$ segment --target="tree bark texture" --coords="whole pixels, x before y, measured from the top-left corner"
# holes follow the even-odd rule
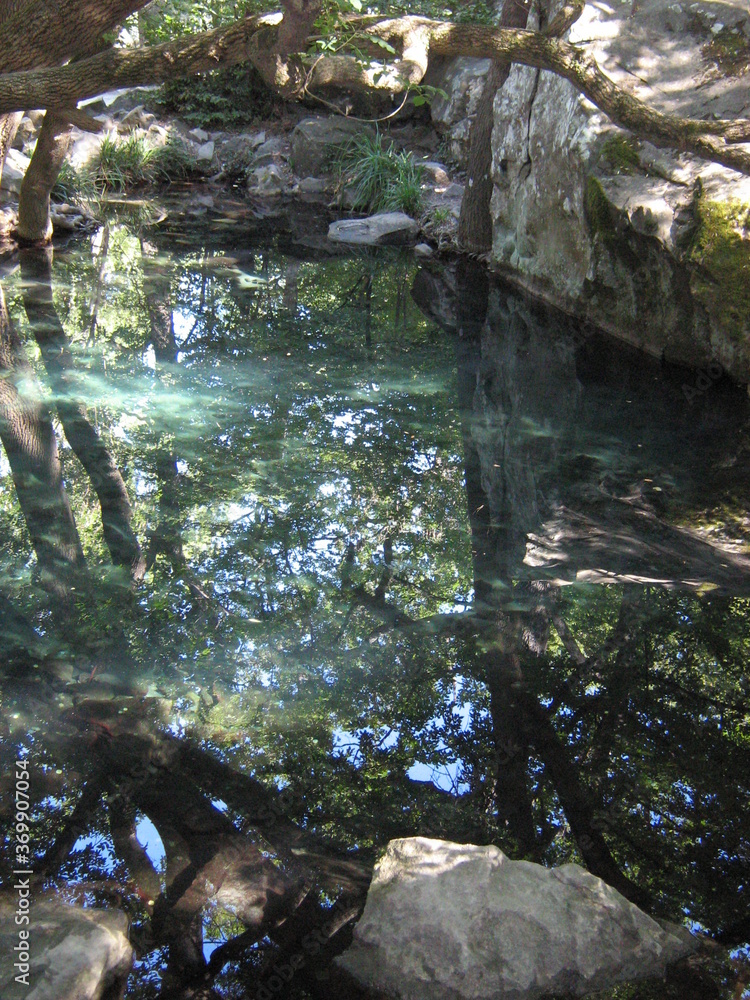
[[[483,253],[491,249],[492,241],[492,225],[490,206],[493,184],[491,169],[492,163],[492,152],[491,141],[494,122],[494,103],[497,92],[504,84],[510,72],[510,64],[493,61],[487,75],[482,93],[471,129],[467,181],[459,220],[458,239],[461,246],[474,253]],[[500,13],[499,24],[503,27],[526,28],[531,3],[524,0],[504,0]]]
[[[20,191],[17,236],[21,241],[30,243],[48,241],[52,235],[52,224],[50,218],[50,195],[69,149],[71,140],[70,124],[67,118],[53,111],[47,111],[37,140],[37,144],[30,164],[23,179]]]

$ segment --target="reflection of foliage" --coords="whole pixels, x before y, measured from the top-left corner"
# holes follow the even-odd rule
[[[16,609],[50,642],[25,673],[3,675],[0,752],[7,763],[29,745],[39,788],[35,825],[42,853],[73,813],[84,779],[95,785],[92,761],[113,741],[174,734],[219,765],[219,789],[206,787],[244,831],[253,825],[237,804],[232,776],[257,777],[267,789],[289,789],[280,818],[368,863],[392,836],[420,834],[499,845],[517,857],[521,852],[495,789],[499,773],[519,762],[541,860],[553,864],[582,858],[544,753],[524,746],[525,731],[501,732],[504,688],[488,683],[493,654],[510,641],[503,612],[479,619],[474,601],[476,541],[467,518],[464,426],[455,401],[455,345],[425,322],[407,293],[415,265],[400,255],[309,262],[290,257],[266,236],[216,243],[186,233],[179,223],[131,228],[113,219],[108,235],[56,256],[54,302],[71,342],[77,370],[72,385],[126,477],[135,506],[134,528],[143,542],[165,525],[184,560],[157,558],[134,595],[109,568],[91,484],[68,448],[63,451],[65,478],[94,583],[58,630],[29,564],[29,543],[7,471],[0,481],[3,586]],[[657,912],[681,920],[685,913],[716,933],[743,919],[738,891],[747,869],[747,722],[745,666],[750,645],[748,601],[614,585],[556,588],[554,613],[570,633],[552,632],[543,653],[518,645],[519,686],[540,707],[618,866],[652,896]],[[149,950],[144,890],[106,831],[114,799],[101,796],[62,872],[89,899],[120,891]],[[217,942],[240,930],[235,914],[219,908],[206,913],[206,934]],[[8,304],[22,335],[28,334],[15,277],[7,280]],[[523,616],[524,591],[516,586],[506,603]],[[121,627],[128,654],[111,641],[113,621]],[[33,373],[44,383],[41,359],[30,350]]]

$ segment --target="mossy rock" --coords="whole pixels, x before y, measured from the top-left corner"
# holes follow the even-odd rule
[[[696,226],[687,255],[688,261],[695,266],[691,284],[694,297],[705,306],[717,326],[733,339],[739,340],[748,334],[750,327],[750,206],[734,201],[721,202],[709,200],[699,193],[694,206]]]
[[[593,175],[587,178],[584,203],[585,217],[592,237],[599,236],[609,244],[617,238],[617,210],[608,199],[600,182]]]
[[[602,147],[599,161],[614,173],[631,174],[638,170],[641,166],[640,156],[635,141],[628,137],[620,134],[616,134],[607,138]]]

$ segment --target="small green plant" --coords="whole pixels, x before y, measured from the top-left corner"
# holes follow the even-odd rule
[[[91,202],[96,196],[96,190],[90,173],[85,170],[78,170],[68,161],[64,161],[51,195],[53,201],[74,204],[82,204]]]
[[[371,212],[400,210],[410,215],[419,215],[423,199],[421,187],[424,171],[414,160],[410,151],[397,152],[379,131],[374,134],[366,133],[350,141],[342,150],[338,159],[338,185],[340,192],[347,188],[351,193],[351,206],[354,211]]]
[[[740,28],[732,28],[725,26],[704,45],[703,52],[704,59],[712,64],[722,73],[729,76],[741,76],[750,68],[750,42]]]
[[[150,163],[153,174],[154,180],[167,183],[189,177],[196,170],[196,160],[188,146],[180,139],[171,134],[164,145],[155,148]]]

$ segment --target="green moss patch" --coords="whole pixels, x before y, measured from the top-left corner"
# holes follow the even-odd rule
[[[697,300],[702,302],[729,335],[739,339],[745,335],[750,325],[750,206],[735,201],[719,202],[709,200],[699,194],[695,203],[696,229],[687,255],[690,262],[698,266],[692,280],[692,291]]]
[[[711,63],[725,75],[736,76],[744,74],[750,67],[750,41],[738,27],[730,28],[725,26],[705,44],[702,51],[704,59]]]
[[[607,197],[599,181],[594,176],[589,176],[586,183],[585,200],[584,204],[586,221],[592,236],[601,236],[605,241],[609,242],[616,238],[616,210]]]
[[[602,146],[600,160],[615,173],[631,174],[641,167],[640,156],[635,141],[624,135],[617,134],[609,137]]]

